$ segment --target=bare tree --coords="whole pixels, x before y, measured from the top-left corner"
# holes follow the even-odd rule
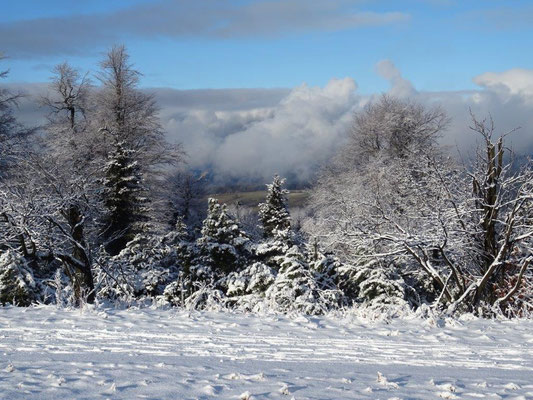
[[[353,231],[365,232],[378,227],[364,227],[354,221],[361,221],[361,217],[372,219],[376,212],[396,215],[407,223],[412,223],[408,210],[422,207],[431,198],[438,197],[433,185],[426,181],[433,177],[432,169],[427,167],[438,162],[444,166],[449,162],[438,145],[437,140],[446,126],[448,119],[445,113],[438,108],[429,109],[408,100],[400,100],[384,96],[375,103],[370,104],[354,116],[354,123],[349,135],[347,143],[330,165],[323,170],[314,188],[310,203],[316,217],[304,224],[311,234],[320,236],[322,245],[335,250],[349,262],[360,253],[360,246],[350,240]],[[362,203],[373,212],[362,211]]]
[[[25,164],[40,180],[31,184],[49,194],[41,199],[41,216],[51,227],[49,233],[54,240],[50,246],[53,257],[61,262],[67,275],[71,279],[76,296],[80,300],[85,292],[88,302],[93,302],[95,298],[92,271],[91,245],[95,242],[94,222],[99,214],[97,190],[97,183],[101,168],[92,151],[96,141],[86,118],[91,111],[89,104],[91,85],[86,75],[82,78],[78,70],[65,63],[55,66],[50,88],[52,92],[41,99],[41,103],[50,111],[44,139],[46,151],[32,156]],[[93,223],[92,236],[88,231],[89,220]],[[33,178],[25,176],[26,181]],[[48,208],[51,203],[54,207]]]
[[[24,95],[19,92],[14,92],[6,88],[0,88],[0,179],[5,178],[6,173],[9,166],[13,165],[17,157],[17,153],[27,146],[27,138],[35,132],[35,129],[30,129],[23,126],[18,122],[13,112],[14,107],[18,106],[18,102]],[[9,70],[0,71],[0,80],[8,76]],[[0,53],[0,60],[5,58]]]
[[[98,109],[95,118],[98,129],[105,135],[102,139],[107,140],[110,144],[116,141],[122,142],[130,149],[137,153],[141,166],[145,172],[159,172],[159,167],[180,162],[182,154],[180,146],[171,144],[166,139],[158,118],[158,110],[154,97],[139,90],[138,86],[141,73],[135,69],[129,60],[129,55],[124,45],[116,45],[107,54],[100,64],[101,70],[97,76],[102,88],[96,93],[95,100]]]
[[[203,175],[198,175],[184,168],[177,170],[167,178],[164,187],[166,188],[167,208],[169,213],[168,218],[172,227],[174,227],[177,221],[181,219],[190,226],[197,226],[199,227],[205,215],[206,181]]]
[[[41,104],[50,109],[49,120],[53,123],[63,123],[66,119],[71,130],[75,132],[81,127],[80,118],[85,119],[87,115],[89,98],[91,87],[91,83],[87,75],[81,76],[80,72],[65,62],[54,67],[53,71],[54,75],[50,87],[52,90],[52,94],[41,98]]]
[[[343,161],[348,161],[361,167],[372,158],[383,157],[390,159],[407,158],[415,156],[420,152],[427,153],[438,148],[438,140],[449,122],[447,115],[440,107],[428,108],[409,100],[401,100],[384,94],[378,101],[369,103],[365,106],[363,110],[355,114],[352,128],[350,132],[348,145],[342,153]]]

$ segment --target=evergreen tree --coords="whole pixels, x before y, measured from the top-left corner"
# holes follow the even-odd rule
[[[32,269],[28,265],[24,257],[14,250],[9,249],[0,255],[0,305],[4,305],[8,303],[15,304],[23,306],[27,306],[34,302],[41,300],[39,284],[35,280]]]
[[[116,155],[115,142],[120,142],[124,148],[129,150],[128,158],[136,163],[136,174],[142,175],[143,184],[147,189],[144,194],[150,198],[150,216],[153,224],[162,223],[167,210],[165,206],[166,186],[162,184],[165,174],[170,171],[169,166],[179,163],[183,154],[180,146],[169,143],[165,137],[165,133],[159,119],[158,110],[154,96],[139,90],[139,79],[142,74],[131,64],[129,55],[125,47],[121,45],[115,45],[109,51],[100,64],[101,68],[96,77],[101,84],[101,88],[95,94],[94,102],[97,106],[91,118],[93,129],[100,134],[98,151],[106,158],[111,158]],[[118,252],[127,241],[122,240],[117,248]]]
[[[324,314],[327,310],[339,306],[342,300],[342,292],[338,291],[333,281],[322,273],[311,269],[309,264],[306,260],[304,255],[297,246],[292,246],[285,254],[275,257],[276,261],[279,266],[278,272],[274,281],[267,290],[265,294],[267,303],[276,309],[284,312],[297,310],[306,314]]]
[[[112,255],[118,254],[133,237],[138,233],[145,231],[147,221],[148,201],[145,195],[145,190],[139,164],[135,159],[135,151],[127,148],[124,142],[117,141],[115,150],[110,154],[105,173],[103,197],[107,213],[104,219],[104,238],[106,242],[106,250]]]
[[[259,204],[259,215],[263,230],[263,234],[265,238],[271,238],[276,236],[276,232],[290,230],[290,216],[287,204],[287,194],[290,192],[282,187],[286,181],[277,175],[275,175],[272,183],[266,185],[268,190],[265,203]]]
[[[220,205],[216,199],[210,198],[208,201],[208,209],[207,216],[203,223],[202,231],[202,235],[198,240],[198,244],[200,248],[200,252],[206,263],[212,267],[214,271],[219,272],[228,273],[237,270],[241,265],[245,256],[246,246],[249,242],[248,238],[233,219],[228,215],[226,204]]]

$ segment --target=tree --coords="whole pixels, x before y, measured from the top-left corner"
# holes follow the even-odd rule
[[[35,132],[35,129],[30,129],[26,128],[19,123],[13,113],[13,107],[17,106],[18,102],[23,96],[21,92],[16,93],[6,88],[0,88],[0,181],[6,176],[10,167],[14,165],[19,154],[28,144],[27,138]],[[0,80],[8,76],[9,70],[0,71]],[[0,61],[4,58],[0,53]]]
[[[180,217],[186,223],[193,228],[199,227],[205,215],[205,204],[206,184],[203,175],[197,176],[191,172],[184,169],[179,169],[169,176],[165,182],[167,202],[168,205],[167,218],[173,228]]]
[[[533,169],[529,162],[517,170],[513,167],[512,157],[505,157],[504,135],[494,139],[495,128],[492,119],[479,121],[473,116],[472,130],[482,138],[482,145],[478,152],[476,162],[468,175],[472,183],[472,192],[471,199],[465,207],[464,216],[458,213],[457,217],[461,226],[471,226],[464,240],[465,245],[473,252],[474,267],[467,270],[468,275],[466,280],[470,284],[464,285],[459,297],[451,304],[450,310],[454,311],[459,307],[465,307],[471,310],[484,304],[512,312],[509,308],[514,296],[519,293],[527,275],[531,274],[533,225]],[[526,294],[527,299],[532,294]]]
[[[35,281],[32,270],[27,264],[26,260],[17,252],[10,249],[0,254],[0,304],[4,305],[8,303],[21,306],[28,306],[32,303],[41,300],[39,284]]]
[[[128,54],[124,46],[113,46],[101,63],[101,70],[97,77],[101,84],[101,89],[96,93],[95,100],[96,106],[94,121],[101,135],[102,151],[105,159],[109,161],[106,170],[106,189],[103,196],[112,196],[103,200],[108,210],[103,233],[108,240],[114,235],[113,245],[107,247],[114,253],[118,253],[137,230],[133,225],[148,218],[155,220],[164,215],[167,204],[163,196],[158,196],[160,187],[168,170],[169,165],[179,162],[182,154],[179,146],[173,145],[167,142],[159,121],[154,97],[145,93],[138,89],[140,73],[130,64]],[[134,194],[143,191],[143,197],[150,197],[151,208],[149,213],[146,207],[142,207]],[[126,184],[124,179],[129,176],[133,180],[127,184],[129,193],[120,194],[122,187]],[[144,186],[142,190],[133,189],[142,181]],[[122,240],[115,236],[123,233],[127,235]],[[128,212],[141,214],[127,216],[122,208]],[[128,206],[125,202],[130,200],[134,202]],[[119,203],[121,208],[116,208]]]
[[[86,119],[89,106],[89,98],[91,87],[91,83],[86,74],[82,77],[79,71],[65,62],[54,67],[52,80],[50,86],[52,90],[53,94],[41,98],[42,105],[50,109],[49,119],[51,123],[66,125],[73,131],[76,132],[82,127],[80,118]]]
[[[272,184],[267,184],[267,195],[264,203],[259,204],[259,215],[263,230],[263,234],[265,238],[269,238],[274,237],[277,231],[284,231],[290,229],[290,215],[288,209],[286,196],[290,192],[282,187],[286,181],[275,174]]]
[[[443,170],[441,176],[454,173],[454,165],[444,154],[436,141],[449,120],[440,108],[429,109],[408,100],[400,100],[384,96],[375,103],[371,103],[354,116],[354,123],[346,145],[326,168],[321,173],[311,194],[310,206],[314,215],[304,223],[304,229],[311,237],[315,237],[326,250],[335,250],[343,261],[353,264],[360,262],[361,246],[359,237],[370,232],[381,233],[383,227],[376,223],[378,217],[399,219],[406,224],[416,225],[412,215],[434,206],[433,201],[442,197],[439,188],[433,184],[438,178],[433,167],[438,164]]]
[[[105,171],[103,199],[107,212],[104,217],[104,223],[103,236],[106,242],[106,250],[112,255],[118,254],[135,235],[146,230],[146,224],[149,220],[146,193],[146,189],[143,185],[143,180],[139,164],[135,156],[135,151],[126,147],[126,143],[117,141],[115,151],[111,153]]]
[[[58,267],[62,267],[71,281],[75,296],[78,302],[86,301],[93,302],[95,298],[92,274],[92,255],[91,248],[94,243],[90,239],[94,234],[93,205],[88,199],[94,198],[94,180],[79,176],[69,177],[56,171],[62,171],[62,165],[55,164],[53,158],[36,154],[28,153],[25,159],[20,161],[19,167],[9,184],[0,188],[0,211],[6,226],[5,234],[2,238],[2,247],[10,248],[21,253],[35,273],[42,278],[50,278]]]
[[[154,97],[139,90],[138,86],[141,73],[133,68],[126,49],[123,45],[114,45],[100,64],[101,70],[97,77],[102,86],[95,97],[97,109],[95,118],[100,131],[105,134],[103,138],[112,149],[115,141],[123,142],[126,147],[134,151],[143,173],[158,171],[158,167],[179,162],[181,155],[180,148],[167,142],[158,117],[158,111]]]
[[[52,209],[46,215],[47,220],[56,227],[63,238],[54,243],[54,254],[63,264],[66,274],[71,280],[76,297],[80,302],[85,295],[88,302],[93,302],[95,298],[93,278],[91,246],[94,241],[87,233],[87,222],[97,219],[99,202],[95,193],[99,169],[92,150],[95,142],[88,125],[87,116],[91,111],[89,104],[91,84],[86,75],[82,78],[79,71],[64,62],[55,67],[50,86],[51,93],[41,98],[41,102],[49,111],[45,139],[46,151],[35,158],[38,168],[34,168],[41,177],[42,182],[50,188],[50,198],[46,200],[46,204],[51,203],[57,205],[57,210]],[[64,246],[58,245],[66,240]]]
[[[463,171],[439,157],[419,156],[417,164],[400,159],[391,170],[381,166],[380,173],[386,176],[393,173],[396,186],[385,185],[377,186],[363,177],[344,173],[326,187],[333,190],[315,193],[315,206],[320,205],[310,231],[316,233],[355,265],[377,260],[385,267],[398,272],[435,307],[446,309],[451,313],[459,311],[491,312],[500,309],[510,314],[519,312],[516,307],[527,307],[528,294],[519,292],[530,271],[533,226],[531,216],[533,196],[533,174],[530,164],[517,171],[505,156],[504,137],[495,140],[493,122],[479,121],[473,118],[472,130],[482,138],[483,143],[475,163]]]
[[[220,276],[239,269],[243,265],[246,254],[246,247],[250,240],[229,215],[225,204],[220,205],[216,199],[210,198],[208,201],[208,207],[207,216],[203,223],[201,235],[197,242],[204,262],[212,268],[214,272]]]
[[[444,111],[439,107],[429,108],[409,100],[403,100],[384,95],[378,101],[368,103],[363,110],[354,115],[354,122],[349,135],[348,145],[341,153],[342,162],[348,169],[354,164],[362,169],[365,163],[374,158],[397,159],[405,159],[416,155],[420,152],[427,153],[439,147],[437,141],[449,122],[449,119]]]
[[[90,116],[95,110],[91,103],[92,85],[86,73],[83,77],[80,72],[67,63],[63,63],[54,67],[48,94],[40,99],[40,104],[48,110],[48,122],[45,126],[46,132],[46,138],[45,143],[48,153],[65,163],[69,164],[68,168],[74,168],[76,174],[83,173],[89,163],[93,162],[99,155],[98,146],[98,140],[90,126]]]

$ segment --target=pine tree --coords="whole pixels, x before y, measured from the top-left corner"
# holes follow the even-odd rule
[[[259,215],[263,230],[263,234],[265,238],[270,238],[275,237],[277,232],[290,229],[290,216],[287,204],[287,194],[290,192],[282,187],[286,181],[277,175],[275,175],[272,183],[266,185],[268,190],[265,203],[259,204]]]
[[[303,253],[299,250],[297,246],[292,246],[285,254],[275,257],[276,261],[279,266],[279,270],[274,281],[265,293],[267,303],[276,309],[284,312],[297,310],[306,314],[323,314],[328,310],[337,306],[341,303],[342,298],[342,294],[335,286],[331,279],[324,279],[323,275],[317,271],[312,270],[307,262]]]
[[[34,302],[41,300],[39,284],[35,280],[32,269],[28,265],[24,257],[14,250],[9,249],[0,255],[0,304],[4,305],[8,303],[15,304],[23,306],[27,306]]]
[[[112,255],[118,254],[135,235],[145,230],[148,219],[147,214],[148,209],[145,194],[145,190],[139,164],[135,159],[135,151],[127,148],[124,142],[116,142],[115,150],[110,154],[106,169],[104,184],[103,199],[107,212],[104,221],[104,238],[106,242],[106,250]]]
[[[210,198],[208,201],[208,209],[207,216],[203,223],[202,232],[202,236],[198,240],[200,251],[206,262],[217,272],[229,273],[238,269],[242,263],[246,246],[249,241],[246,235],[229,215],[225,204],[220,205],[216,199]]]

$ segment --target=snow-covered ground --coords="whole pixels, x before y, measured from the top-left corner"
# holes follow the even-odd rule
[[[352,317],[315,317],[196,312],[192,313],[175,310],[62,310],[49,306],[26,308],[0,307],[0,399],[197,399],[433,399],[437,398],[454,399],[533,399],[533,321],[486,321],[482,320],[444,321],[412,319],[394,320],[390,323],[365,321]]]

